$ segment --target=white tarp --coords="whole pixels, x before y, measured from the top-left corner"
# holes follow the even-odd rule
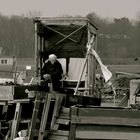
[[[99,56],[96,52],[96,51],[92,49],[92,51],[91,49],[92,53],[95,57],[99,64],[101,68],[101,70],[105,79],[106,83],[107,82],[111,79],[112,75],[112,73],[108,70],[107,66],[104,65],[101,60]]]

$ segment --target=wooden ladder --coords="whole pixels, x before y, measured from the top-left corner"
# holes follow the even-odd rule
[[[43,108],[41,121],[40,126],[38,137],[38,140],[43,140],[45,134],[45,130],[47,122],[47,120],[49,116],[50,105],[53,99],[55,101],[54,105],[52,118],[51,122],[50,129],[53,127],[55,120],[59,113],[60,107],[61,109],[61,104],[66,95],[64,94],[62,94],[54,92],[50,92],[48,93],[44,93],[46,94],[44,98],[44,106]],[[38,116],[38,112],[41,101],[41,93],[37,93],[36,96],[33,112],[31,123],[30,130],[29,128],[28,140],[33,140],[34,135],[35,137],[36,130],[35,132],[36,121]]]

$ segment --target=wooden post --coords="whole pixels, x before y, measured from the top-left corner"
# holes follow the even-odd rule
[[[22,107],[20,102],[19,101],[16,105],[16,108],[14,118],[12,122],[12,126],[11,135],[11,140],[13,140],[16,136],[17,138],[17,134],[19,122],[20,120]]]
[[[35,31],[35,57],[36,71],[36,77],[38,77],[38,41],[37,28],[37,24],[39,23],[35,22],[35,27],[34,25]]]
[[[37,115],[38,117],[38,112],[40,104],[40,100],[41,96],[40,93],[37,93],[34,106],[32,118],[31,123],[30,130],[29,128],[28,140],[33,140],[34,134],[34,130],[36,125]]]
[[[93,62],[92,64],[93,68],[93,83],[91,84],[93,84],[92,88],[93,94],[91,95],[94,95],[95,89],[96,75],[96,60],[94,56],[92,56]],[[97,48],[97,34],[95,37],[95,46],[94,44],[93,48],[96,52]]]
[[[89,95],[91,90],[90,83],[91,83],[90,72],[91,68],[90,70],[90,61],[88,56],[87,65],[87,85],[89,89]],[[88,32],[88,43],[90,43],[91,35],[89,29]],[[89,24],[89,23],[88,22],[88,24]]]
[[[42,41],[41,43],[41,37],[42,36],[38,35],[38,46],[37,50],[38,64],[38,68],[37,66],[38,74],[38,78],[40,78],[41,74],[42,62],[41,55],[40,57],[41,47],[42,47],[41,45]]]
[[[68,140],[75,140],[75,134],[76,128],[76,124],[75,124],[72,122],[71,121],[70,128],[69,136]],[[72,117],[77,115],[78,112],[78,108],[76,107],[71,107],[71,113],[70,117],[71,115],[71,119],[72,121]]]
[[[95,81],[95,75],[96,65],[96,61],[93,55],[91,54],[89,54],[88,57],[88,63],[87,68],[88,66],[87,70],[88,68],[87,74],[88,72],[88,81],[87,84],[88,82],[89,91],[89,95],[94,95],[94,91]],[[88,42],[91,46],[92,49],[95,49],[95,46],[97,46],[96,42],[97,40],[96,39],[96,35],[92,33],[88,30]],[[91,40],[94,35],[94,39],[92,42]]]
[[[49,111],[51,101],[52,95],[53,94],[47,94],[45,98],[45,102],[42,115],[40,126],[38,140],[43,140],[44,134],[45,134],[45,130],[47,122]]]

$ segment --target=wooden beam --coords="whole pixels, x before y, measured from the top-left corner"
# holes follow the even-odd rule
[[[38,36],[37,32],[38,28],[37,30],[37,24],[39,23],[35,22],[34,26],[35,34],[35,57],[36,71],[36,76],[38,76]]]
[[[41,97],[40,93],[37,93],[35,100],[33,112],[32,117],[31,124],[29,129],[28,140],[33,140],[34,134],[35,134],[34,129],[35,131],[36,122],[38,115],[38,114],[40,103],[41,99],[40,101]]]
[[[43,140],[45,132],[45,127],[46,129],[47,120],[49,115],[50,103],[51,105],[52,94],[46,94],[44,108],[43,106],[43,111],[40,125],[39,133],[38,140]]]
[[[113,139],[118,140],[135,140],[139,139],[139,132],[126,132],[120,131],[122,132],[107,131],[95,131],[97,130],[90,131],[87,129],[84,130],[86,131],[78,131],[77,129],[75,136],[76,134],[76,138],[82,140],[88,139],[89,140],[97,139],[108,140],[115,140]]]
[[[82,18],[72,17],[74,18],[66,17],[54,17],[56,18],[49,17],[51,18],[47,17],[37,17],[39,18],[35,18],[34,21],[36,22],[40,22],[45,25],[72,25],[70,24],[79,25],[83,25],[87,23],[88,21],[88,19],[86,18]]]
[[[71,122],[69,135],[69,140],[75,140],[75,134],[76,128],[76,124],[72,124]],[[71,116],[75,115],[73,116],[77,115],[78,111],[77,113],[78,109],[77,111],[78,108],[76,107],[72,107],[71,114]]]
[[[21,115],[22,108],[21,103],[18,102],[16,105],[15,113],[14,118],[12,122],[11,135],[11,140],[12,140],[17,137],[18,128]]]
[[[92,117],[86,116],[72,116],[71,121],[72,124],[82,124],[80,125],[84,124],[88,124],[93,125],[91,124],[98,125],[112,125],[127,126],[138,126],[136,127],[140,126],[140,119],[138,118],[131,118],[127,117],[129,118],[124,117],[126,118],[120,117],[106,117],[102,116],[104,117],[98,116],[90,116]]]

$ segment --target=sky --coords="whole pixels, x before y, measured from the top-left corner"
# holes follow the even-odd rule
[[[73,16],[78,15],[85,16],[89,13],[94,12],[99,16],[103,17],[104,18],[116,18],[127,17],[131,19],[135,19],[140,11],[140,0],[0,0],[0,12],[1,14],[10,16],[13,15],[18,15],[27,14],[30,12],[37,12],[41,14],[41,16],[49,17],[53,17],[65,15],[71,15]]]

